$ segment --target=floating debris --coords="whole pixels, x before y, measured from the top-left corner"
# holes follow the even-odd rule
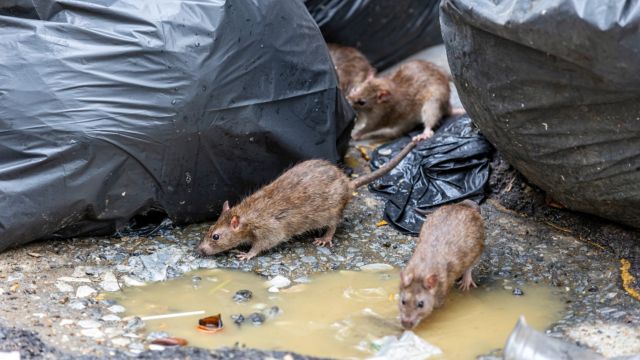
[[[248,301],[253,297],[253,293],[250,290],[244,289],[240,290],[238,290],[233,296],[233,301],[237,303],[243,303]]]
[[[162,338],[154,339],[151,343],[151,344],[164,346],[185,346],[189,343],[186,339],[174,337],[166,337]]]
[[[196,328],[198,331],[206,333],[215,333],[221,331],[223,328],[223,324],[221,314],[210,316],[200,319]]]
[[[520,288],[516,287],[515,290],[514,288],[512,294],[515,296],[523,296],[524,294],[524,293]]]

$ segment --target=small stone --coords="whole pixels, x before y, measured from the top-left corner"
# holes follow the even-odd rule
[[[74,287],[64,282],[61,282],[59,281],[55,283],[55,285],[58,289],[59,291],[64,292],[74,292]]]
[[[360,270],[365,271],[370,271],[374,272],[379,271],[383,271],[392,270],[393,268],[391,265],[382,263],[374,263],[370,264],[364,265],[360,267]]]
[[[278,288],[274,286],[271,286],[273,287],[268,288],[268,292],[272,293],[276,293],[280,292],[279,288]]]
[[[273,306],[267,310],[266,313],[267,317],[272,318],[279,316],[282,312],[282,310],[277,306]]]
[[[129,348],[129,351],[133,353],[138,354],[144,351],[144,345],[141,343],[131,343],[128,348]]]
[[[249,301],[252,297],[253,295],[251,291],[246,289],[242,289],[244,290],[238,290],[233,296],[233,301],[237,303],[243,303]]]
[[[105,291],[110,292],[119,291],[120,289],[117,279],[113,273],[109,271],[105,273],[103,277],[103,281],[100,284],[101,288]]]
[[[306,263],[313,264],[313,263],[317,263],[317,259],[315,257],[311,256],[303,256],[301,260]]]
[[[155,344],[151,344],[148,346],[149,350],[156,351],[162,351],[166,348],[164,346]]]
[[[70,319],[62,319],[60,322],[60,326],[65,326],[70,325],[74,323],[74,321]]]
[[[198,276],[194,276],[193,278],[192,276],[192,286],[195,288],[199,287],[202,280],[202,277]]]
[[[325,247],[317,247],[317,251],[325,255],[331,255],[331,250]]]
[[[131,341],[129,339],[121,337],[119,337],[111,340],[112,344],[123,347],[129,345]]]
[[[144,322],[140,319],[142,318],[136,316],[129,320],[125,328],[126,331],[135,332],[144,328],[145,326]]]
[[[253,313],[249,315],[249,320],[254,326],[258,326],[263,324],[265,320],[265,316],[263,314],[259,313]]]
[[[74,300],[70,302],[69,302],[68,306],[73,309],[76,310],[82,310],[86,308],[86,302],[85,302],[81,300]]]
[[[76,282],[87,283],[91,283],[91,280],[87,278],[71,277],[62,277],[58,278],[59,281],[68,282]]]
[[[100,304],[108,307],[116,304],[117,303],[113,300],[109,299],[103,299],[105,300],[100,300]]]
[[[76,297],[80,298],[84,298],[97,293],[97,291],[91,287],[84,285],[83,285],[79,287],[78,288],[76,292]]]
[[[93,338],[101,338],[104,336],[103,332],[96,328],[90,328],[86,329],[82,329],[80,333],[84,336],[90,337]]]
[[[122,281],[123,280],[125,286],[130,287],[134,287],[143,286],[146,284],[145,283],[135,278],[126,275],[122,277]]]
[[[6,278],[6,281],[10,283],[11,282],[22,280],[24,278],[24,274],[22,273],[17,272],[10,275]]]
[[[171,336],[169,333],[161,331],[154,331],[150,333],[149,333],[146,338],[147,341],[150,342],[157,339],[167,338]]]
[[[291,283],[291,281],[287,278],[281,275],[277,275],[272,279],[268,281],[268,284],[273,287],[279,288],[283,288],[288,287]]]
[[[113,305],[108,308],[109,311],[113,313],[122,313],[126,311],[126,310],[123,306],[119,305]]]
[[[244,316],[241,314],[233,314],[230,316],[233,321],[236,325],[240,326],[245,320]]]
[[[121,321],[121,318],[118,316],[113,314],[109,314],[104,316],[100,319],[106,322],[112,322]]]
[[[78,326],[83,327],[81,328],[88,329],[97,328],[101,327],[101,323],[97,321],[93,320],[81,320],[79,321],[78,322]]]
[[[380,149],[378,152],[378,154],[384,156],[388,156],[392,154],[392,150],[389,148],[383,148],[385,149]]]
[[[515,289],[514,287],[512,294],[515,296],[523,296],[524,294],[524,293],[520,288],[516,287]]]

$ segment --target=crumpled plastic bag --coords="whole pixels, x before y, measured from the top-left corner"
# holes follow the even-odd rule
[[[424,214],[432,211],[439,206],[468,199],[478,202],[484,199],[484,189],[489,177],[489,165],[493,149],[468,116],[447,119],[431,138],[422,142],[394,169],[388,174],[369,185],[369,189],[387,199],[384,212],[385,220],[404,233],[417,235],[424,220]],[[371,153],[371,170],[379,168],[410,141],[410,135],[394,142],[381,146]]]
[[[411,331],[406,331],[398,338],[395,336],[387,336],[375,342],[374,345],[380,348],[373,357],[368,358],[368,360],[422,360],[441,355],[443,350],[425,341],[416,335]]]

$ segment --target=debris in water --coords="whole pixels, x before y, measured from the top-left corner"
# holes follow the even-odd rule
[[[277,289],[288,287],[291,283],[291,281],[287,278],[281,275],[277,275],[272,279],[267,282],[269,286],[279,288]]]
[[[237,303],[243,303],[249,301],[252,297],[253,295],[251,291],[246,289],[242,289],[244,290],[239,290],[235,293],[233,297],[233,301]]]
[[[164,338],[159,338],[152,341],[151,344],[165,346],[185,346],[189,343],[186,339],[174,337],[166,337]]]
[[[254,326],[258,326],[263,324],[265,320],[265,316],[261,313],[257,313],[257,312],[249,315],[249,319]]]
[[[244,316],[241,314],[234,314],[230,316],[233,321],[236,325],[241,326],[241,325],[245,320]]]
[[[523,296],[524,294],[524,293],[520,288],[516,287],[517,288],[513,289],[513,292],[512,292],[514,296]]]
[[[170,318],[189,316],[200,315],[204,314],[206,312],[203,310],[199,310],[201,311],[184,312],[158,315],[147,316],[140,318],[144,321],[150,320],[154,320]]]
[[[196,329],[201,332],[208,333],[215,333],[221,331],[223,328],[223,324],[221,314],[215,315],[199,319],[198,325]]]
[[[267,310],[266,313],[266,314],[269,318],[273,318],[281,314],[282,312],[282,310],[277,306],[273,306]]]
[[[442,350],[435,346],[423,340],[411,331],[405,331],[399,339],[394,336],[387,336],[373,343],[373,346],[378,349],[374,357],[369,358],[369,360],[398,359],[409,360],[421,360],[440,355],[442,354]]]

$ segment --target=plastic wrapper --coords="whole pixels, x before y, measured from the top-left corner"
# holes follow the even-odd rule
[[[435,133],[433,137],[420,143],[399,165],[388,174],[370,184],[369,189],[387,199],[384,212],[385,219],[402,232],[417,235],[424,220],[423,213],[428,213],[441,205],[460,202],[466,198],[479,202],[484,198],[484,189],[489,177],[489,164],[493,148],[478,131],[468,116],[455,118],[449,118]],[[376,169],[398,152],[411,140],[408,136],[391,143],[381,146],[372,152],[371,168]]]
[[[441,25],[451,71],[463,105],[487,138],[519,172],[558,202],[570,209],[593,214],[640,228],[640,60],[640,3],[629,1],[604,2],[588,0],[543,0],[534,2],[511,0],[444,0],[441,9]]]
[[[216,218],[224,200],[234,201],[271,180],[292,164],[314,157],[338,161],[348,145],[353,113],[337,89],[335,72],[320,31],[302,3],[295,1],[260,1],[90,0],[17,0],[0,3],[0,210],[0,250],[41,238],[111,234],[128,226],[132,218],[152,214],[169,217],[176,224]]]

